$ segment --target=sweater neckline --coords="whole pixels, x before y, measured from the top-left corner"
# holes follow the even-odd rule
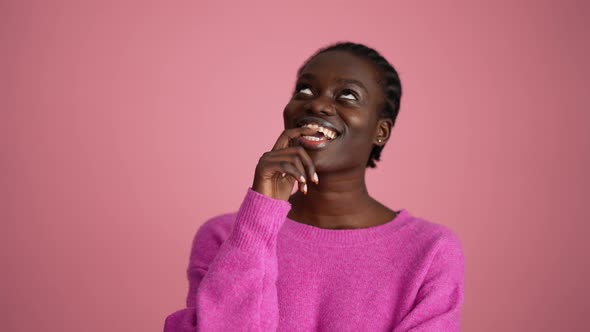
[[[353,245],[366,243],[381,239],[395,232],[411,219],[411,215],[406,209],[402,208],[398,212],[390,221],[380,225],[356,229],[326,229],[302,223],[286,217],[283,225],[282,230],[292,237],[294,237],[302,241],[316,243],[314,244],[331,246],[338,245]]]

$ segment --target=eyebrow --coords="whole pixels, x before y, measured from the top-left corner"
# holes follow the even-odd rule
[[[336,80],[339,81],[337,82],[344,84],[351,84],[356,85],[363,89],[366,94],[369,94],[368,90],[362,82],[358,80],[354,79],[341,78]],[[299,76],[299,79],[305,79],[316,80],[316,78],[313,74],[309,73],[306,73]]]

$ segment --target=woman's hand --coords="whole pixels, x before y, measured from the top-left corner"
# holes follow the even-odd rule
[[[262,194],[275,199],[288,200],[292,192],[294,182],[297,181],[299,189],[306,194],[308,182],[312,181],[317,184],[318,178],[311,158],[302,146],[289,146],[289,142],[293,139],[296,139],[303,135],[312,135],[317,131],[310,128],[294,128],[285,130],[279,137],[271,151],[264,153],[257,164],[252,189]]]

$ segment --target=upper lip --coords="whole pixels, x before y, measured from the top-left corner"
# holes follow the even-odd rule
[[[296,122],[297,127],[300,127],[305,125],[308,124],[314,123],[331,130],[335,132],[339,135],[341,134],[341,131],[338,129],[332,124],[326,120],[321,118],[315,117],[304,117]]]

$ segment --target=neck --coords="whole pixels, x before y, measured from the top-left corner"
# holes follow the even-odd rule
[[[358,228],[367,227],[367,217],[375,208],[378,203],[369,196],[365,182],[365,168],[350,170],[344,173],[318,173],[320,184],[308,183],[308,195],[298,192],[291,196],[289,200],[293,207],[288,217],[300,222],[318,227],[331,229],[348,228]]]

